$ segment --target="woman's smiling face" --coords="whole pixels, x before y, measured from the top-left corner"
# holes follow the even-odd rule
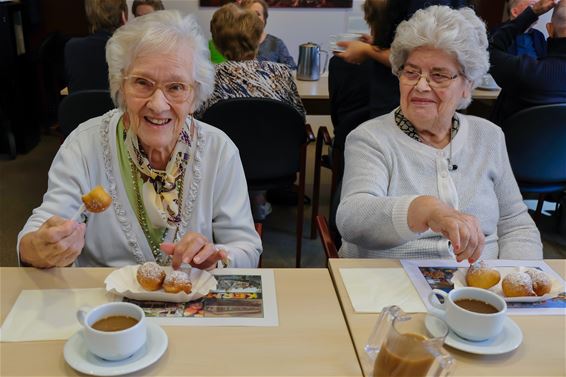
[[[403,113],[419,131],[419,127],[440,121],[449,121],[453,116],[461,100],[470,94],[470,84],[461,73],[461,68],[456,58],[450,54],[438,49],[427,47],[419,47],[412,51],[405,62],[404,66],[429,78],[432,73],[438,72],[445,75],[456,76],[446,87],[440,87],[431,88],[426,79],[422,78],[415,84],[404,83],[404,78],[400,77],[400,105]]]
[[[146,151],[155,150],[171,154],[188,115],[194,111],[194,94],[191,88],[187,99],[183,101],[172,101],[170,96],[166,95],[164,84],[178,82],[193,85],[191,51],[187,46],[182,46],[174,52],[162,54],[151,53],[141,54],[135,58],[126,77],[140,77],[156,83],[157,88],[148,97],[144,98],[137,95],[130,79],[124,80],[123,89],[126,111],[124,119],[125,126],[132,129],[137,136],[139,141]]]

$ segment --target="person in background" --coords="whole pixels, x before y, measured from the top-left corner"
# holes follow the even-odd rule
[[[263,28],[263,24],[253,11],[240,7],[235,4],[231,3],[220,8],[214,13],[210,24],[213,42],[223,56],[227,58],[226,62],[216,65],[215,85],[213,93],[198,111],[197,116],[202,115],[210,106],[223,99],[252,97],[273,99],[287,103],[305,118],[305,111],[296,86],[291,69],[287,65],[268,61],[261,61],[257,59],[257,52],[260,38]],[[271,211],[271,204],[265,200],[265,192],[250,192],[253,216],[256,221],[262,221]]]
[[[289,53],[287,48],[282,40],[270,34],[266,33],[265,29],[268,17],[268,6],[265,0],[242,0],[240,3],[242,7],[253,10],[263,23],[263,28],[260,40],[259,49],[257,56],[257,59],[261,61],[270,61],[285,64],[292,69],[296,69],[296,65],[292,57]]]
[[[131,10],[134,17],[139,17],[144,15],[150,13],[160,10],[165,10],[164,6],[161,0],[134,0],[132,4]]]
[[[491,37],[490,52],[492,66],[490,72],[497,83],[502,89],[494,106],[490,119],[495,123],[501,125],[510,116],[523,109],[534,106],[557,103],[566,103],[566,0],[557,3],[553,0],[541,0],[526,8],[518,17],[504,25]],[[515,56],[508,51],[513,44],[517,36],[522,35],[540,16],[554,8],[551,22],[546,25],[549,36],[547,43],[547,55],[541,59],[528,55]]]
[[[471,101],[472,92],[489,68],[488,42],[484,23],[468,7],[457,10],[444,6],[432,6],[416,12],[412,17],[398,26],[390,53],[391,70],[399,77],[400,107],[387,114],[368,121],[351,132],[346,140],[344,178],[336,222],[343,240],[339,256],[353,258],[454,258],[458,261],[467,260],[471,263],[480,259],[542,259],[542,246],[539,233],[524,204],[510,165],[501,128],[484,119],[460,114],[456,110],[466,108]]]
[[[69,94],[81,90],[100,89],[108,89],[108,66],[105,57],[105,46],[115,30],[127,22],[128,14],[126,0],[85,0],[85,10],[92,34],[86,37],[69,39],[65,47],[65,69],[67,74]]]
[[[70,265],[119,267],[153,261],[176,268],[183,262],[202,269],[213,269],[219,264],[236,267],[256,267],[263,247],[252,220],[245,177],[237,148],[225,134],[213,127],[195,120],[192,114],[211,93],[214,85],[214,69],[209,60],[205,41],[193,16],[182,17],[179,12],[164,10],[136,18],[116,31],[108,43],[106,53],[109,69],[110,92],[118,108],[81,124],[66,138],[55,157],[49,172],[48,189],[40,206],[34,210],[18,237],[18,250],[21,263],[41,268]],[[87,213],[87,222],[69,220],[82,204],[81,197],[98,185],[105,187],[112,198],[111,206],[101,213]]]

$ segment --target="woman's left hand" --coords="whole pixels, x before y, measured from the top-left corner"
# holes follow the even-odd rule
[[[227,255],[226,251],[216,248],[214,244],[201,234],[194,232],[188,232],[178,243],[171,243],[165,242],[160,245],[160,249],[172,257],[172,265],[173,269],[178,269],[182,263],[187,263],[194,267],[201,269],[210,269],[215,267],[218,261],[226,259]]]

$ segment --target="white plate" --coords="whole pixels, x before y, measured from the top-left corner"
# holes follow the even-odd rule
[[[502,297],[507,303],[518,302],[538,302],[547,300],[555,297],[564,291],[563,284],[552,275],[546,274],[548,277],[552,285],[552,289],[549,293],[542,296],[534,296],[508,297],[504,296],[501,285],[501,282],[506,275],[513,272],[523,272],[527,270],[527,267],[492,267],[499,271],[501,276],[501,280],[498,284],[488,289],[491,291]],[[454,274],[451,280],[455,289],[458,288],[467,286],[465,275],[466,277],[467,268],[459,268]]]
[[[73,369],[86,374],[97,376],[115,376],[135,372],[144,368],[156,362],[163,354],[167,348],[168,344],[168,339],[164,330],[159,326],[147,320],[147,339],[146,343],[141,349],[125,360],[117,361],[110,361],[97,357],[88,350],[85,344],[82,329],[74,334],[66,343],[64,347],[64,357],[66,361]]]
[[[512,351],[519,347],[522,342],[523,336],[521,329],[511,318],[506,317],[501,333],[495,337],[484,341],[470,341],[460,337],[451,330],[445,340],[444,344],[453,348],[470,353],[484,355],[495,355],[507,353]],[[433,335],[437,333],[436,329],[430,327],[430,323],[427,323],[427,327]]]
[[[113,271],[105,280],[106,290],[114,294],[136,300],[148,301],[181,302],[186,302],[196,300],[207,295],[212,290],[216,289],[217,282],[213,275],[207,271],[189,267],[188,271],[192,284],[192,290],[189,295],[184,292],[175,293],[168,293],[161,289],[154,291],[147,291],[139,284],[136,277],[138,265],[129,265]],[[164,266],[165,273],[172,270],[171,266]]]

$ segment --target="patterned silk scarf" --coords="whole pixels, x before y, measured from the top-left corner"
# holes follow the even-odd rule
[[[125,144],[131,160],[140,173],[143,181],[142,192],[143,203],[148,217],[155,228],[174,228],[180,223],[180,201],[179,192],[182,187],[181,183],[189,160],[191,143],[190,136],[190,126],[185,122],[165,171],[151,168],[148,158],[131,127],[126,132]],[[193,120],[191,116],[190,120],[192,125]]]

